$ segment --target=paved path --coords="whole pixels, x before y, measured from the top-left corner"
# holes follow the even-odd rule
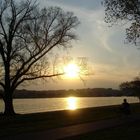
[[[6,137],[0,138],[0,140],[56,140],[61,139],[67,137],[74,136],[98,130],[112,127],[120,125],[125,123],[129,123],[135,121],[140,120],[140,116],[124,116],[124,117],[116,119],[104,120],[97,122],[93,122],[82,124],[75,125],[59,128],[54,129],[45,131],[32,133],[24,134],[13,136]]]

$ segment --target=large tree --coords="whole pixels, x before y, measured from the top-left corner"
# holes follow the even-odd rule
[[[5,105],[5,115],[14,115],[13,98],[13,94],[16,88],[24,82],[29,81],[36,79],[50,77],[59,75],[62,73],[55,73],[54,70],[50,74],[49,65],[49,58],[51,57],[50,53],[53,49],[57,47],[61,50],[61,47],[65,47],[69,46],[70,41],[76,38],[73,29],[77,26],[79,22],[76,16],[71,12],[65,12],[61,9],[57,7],[40,8],[38,4],[32,0],[21,1],[11,0],[1,0],[0,3],[0,84],[4,91],[2,95]]]
[[[102,0],[102,2],[105,8],[105,21],[110,24],[112,25],[117,23],[118,22],[122,22],[122,21],[128,24],[128,28],[126,28],[126,38],[130,44],[131,43],[132,43],[139,46],[140,44],[140,0]]]
[[[125,94],[123,95],[127,95],[136,96],[140,99],[140,77],[135,78],[134,80],[121,83],[120,86],[121,91]]]

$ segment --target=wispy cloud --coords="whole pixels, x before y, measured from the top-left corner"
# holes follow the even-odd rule
[[[89,80],[90,82],[89,86],[93,86],[92,85],[91,83],[96,81],[96,85],[97,85],[101,83],[103,84],[98,86],[101,86],[106,85],[114,86],[118,87],[114,84],[117,84],[122,81],[130,79],[136,75],[138,74],[140,67],[139,59],[140,55],[140,51],[139,51],[135,48],[129,47],[128,48],[126,44],[124,44],[125,34],[125,27],[121,26],[116,26],[109,28],[107,24],[104,21],[104,9],[101,5],[99,0],[93,1],[95,0],[46,0],[42,0],[42,5],[51,6],[58,6],[62,8],[66,11],[72,11],[79,19],[81,23],[77,29],[76,31],[78,35],[79,40],[75,42],[73,42],[73,46],[74,46],[70,53],[73,57],[83,56],[88,57],[91,62],[92,63],[95,70],[95,75]]]

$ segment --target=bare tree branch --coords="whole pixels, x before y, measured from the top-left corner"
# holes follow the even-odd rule
[[[76,39],[73,30],[79,23],[78,18],[72,14],[74,13],[69,12],[65,12],[60,8],[56,7],[52,7],[40,9],[36,1],[30,0],[19,1],[13,0],[2,0],[0,3],[0,59],[1,67],[2,71],[0,79],[0,84],[4,89],[4,99],[6,106],[5,110],[12,114],[14,112],[13,110],[12,99],[14,91],[20,84],[26,81],[30,81],[41,78],[49,78],[59,76],[65,73],[54,72],[50,67],[50,62],[52,57],[49,56],[49,53],[55,48],[59,46],[59,49],[66,48],[70,44],[73,39]]]
[[[45,75],[38,76],[29,78],[24,78],[18,82],[16,84],[14,88],[15,88],[19,85],[25,81],[29,81],[37,79],[45,78],[49,78],[59,76],[64,75],[64,73],[59,73],[59,74]]]
[[[126,28],[126,41],[127,39],[128,43],[131,43],[135,45],[140,45],[140,1],[138,0],[102,0],[102,2],[105,8],[105,22],[108,22],[106,23],[111,24],[111,26],[117,23],[123,22],[127,22],[128,26],[128,28]]]
[[[4,83],[0,82],[0,84],[3,88],[3,90],[5,86]]]

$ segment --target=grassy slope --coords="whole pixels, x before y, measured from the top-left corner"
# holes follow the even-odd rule
[[[66,138],[63,140],[136,140],[140,139],[139,137],[140,135],[140,122],[132,122],[134,123],[126,124],[112,128],[96,131],[81,135],[73,137]]]
[[[38,113],[30,114],[18,115],[11,117],[0,116],[0,136],[13,135],[17,135],[15,134],[21,133],[46,130],[49,129],[60,127],[74,124],[83,123],[93,121],[97,121],[105,119],[107,119],[115,117],[119,117],[123,114],[120,113],[119,106],[110,106],[108,107],[100,107],[92,108],[82,109],[71,111],[58,111],[52,112]],[[133,104],[134,105],[131,105],[133,114],[140,113],[140,104]]]

